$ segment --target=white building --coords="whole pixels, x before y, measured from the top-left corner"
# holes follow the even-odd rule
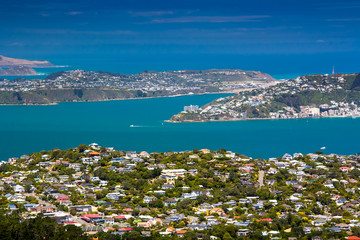
[[[184,109],[185,112],[195,112],[199,110],[199,106],[197,105],[192,105],[188,106],[185,106]]]

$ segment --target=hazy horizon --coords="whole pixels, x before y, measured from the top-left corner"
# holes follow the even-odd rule
[[[0,19],[7,24],[0,25],[0,54],[10,57],[43,60],[49,60],[55,64],[71,66],[88,70],[96,70],[131,73],[147,70],[158,71],[188,69],[233,68],[262,71],[271,74],[310,73],[330,73],[334,64],[336,72],[358,72],[360,45],[360,37],[358,12],[360,5],[359,1],[303,1],[299,2],[277,1],[239,1],[225,0],[220,3],[216,1],[183,1],[179,2],[153,1],[79,1],[15,1],[4,0],[0,12]]]

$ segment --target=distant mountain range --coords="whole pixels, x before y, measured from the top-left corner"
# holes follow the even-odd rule
[[[48,61],[37,61],[39,60],[33,61],[29,60],[12,58],[3,56],[4,55],[0,55],[0,68],[9,68],[14,66],[18,66],[20,65],[28,67],[54,67],[54,65]]]

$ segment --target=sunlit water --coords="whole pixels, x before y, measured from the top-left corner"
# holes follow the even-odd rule
[[[88,144],[96,142],[102,146],[111,146],[121,150],[172,151],[177,151],[207,148],[214,150],[224,148],[253,157],[260,157],[264,158],[281,156],[286,152],[290,153],[299,152],[305,153],[317,151],[322,147],[326,147],[325,153],[351,154],[360,152],[358,137],[360,133],[360,119],[344,118],[305,119],[291,120],[261,120],[230,122],[187,123],[169,123],[163,122],[174,114],[182,110],[183,106],[193,104],[202,105],[220,97],[227,96],[223,94],[131,100],[98,102],[72,103],[62,103],[58,105],[42,106],[0,106],[0,160],[6,160],[10,157],[18,157],[23,154],[56,148],[64,149],[73,147],[83,143]]]

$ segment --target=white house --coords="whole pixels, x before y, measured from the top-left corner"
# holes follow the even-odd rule
[[[23,186],[19,185],[16,185],[12,188],[14,188],[14,192],[18,193],[25,192],[25,190]]]

